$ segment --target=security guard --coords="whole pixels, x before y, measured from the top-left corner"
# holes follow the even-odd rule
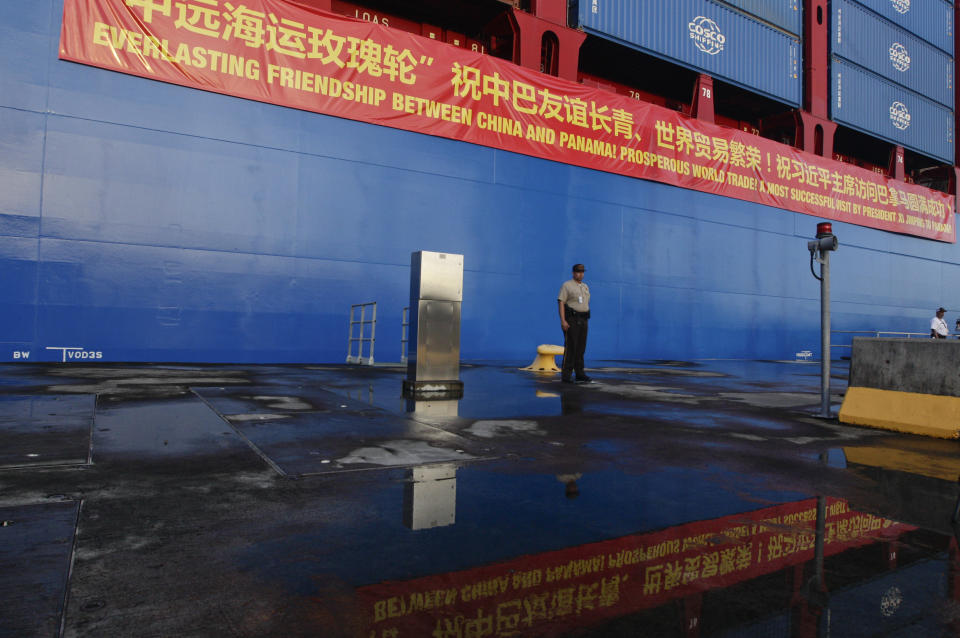
[[[572,372],[576,374],[576,383],[588,383],[592,380],[584,373],[584,354],[586,345],[590,312],[589,306],[590,294],[589,287],[583,281],[585,270],[584,264],[575,264],[572,269],[572,278],[563,283],[558,296],[559,315],[564,336],[564,351],[561,378],[564,383],[573,383]]]

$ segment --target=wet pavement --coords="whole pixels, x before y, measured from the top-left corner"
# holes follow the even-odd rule
[[[723,361],[595,361],[592,385],[561,385],[558,376],[520,371],[521,362],[466,364],[460,370],[466,393],[460,401],[408,402],[400,395],[404,370],[397,366],[155,366],[3,365],[0,372],[0,636],[310,636],[363,638],[521,636],[935,636],[960,634],[960,561],[951,521],[958,499],[959,443],[842,425],[813,417],[819,406],[819,366],[810,363]],[[847,381],[842,363],[833,370],[834,410],[838,409]]]

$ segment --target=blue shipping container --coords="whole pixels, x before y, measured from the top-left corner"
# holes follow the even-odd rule
[[[788,32],[799,36],[802,32],[802,9],[800,0],[722,0],[726,3]]]
[[[938,47],[952,56],[954,52],[953,12],[952,3],[942,0],[859,0],[860,4]]]
[[[954,156],[954,120],[952,111],[918,94],[884,79],[844,60],[833,57],[831,70],[833,89],[831,104],[831,119],[837,122],[879,137],[951,164]]]
[[[849,0],[832,0],[831,53],[862,66],[886,79],[906,87],[951,108],[954,108],[953,69],[953,59],[942,51]]]
[[[708,0],[581,0],[579,7],[580,24],[585,31],[629,46],[735,84],[793,106],[800,106],[802,94],[800,71],[801,54],[799,40],[737,12]]]

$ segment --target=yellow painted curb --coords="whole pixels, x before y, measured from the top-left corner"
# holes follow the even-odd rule
[[[941,438],[955,439],[960,438],[960,398],[956,397],[903,392],[862,387],[849,387],[839,414],[839,420],[844,423]]]

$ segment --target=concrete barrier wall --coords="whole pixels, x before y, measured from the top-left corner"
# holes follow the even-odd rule
[[[908,339],[856,337],[853,342],[849,387],[862,387],[903,392],[960,397],[960,340]]]

